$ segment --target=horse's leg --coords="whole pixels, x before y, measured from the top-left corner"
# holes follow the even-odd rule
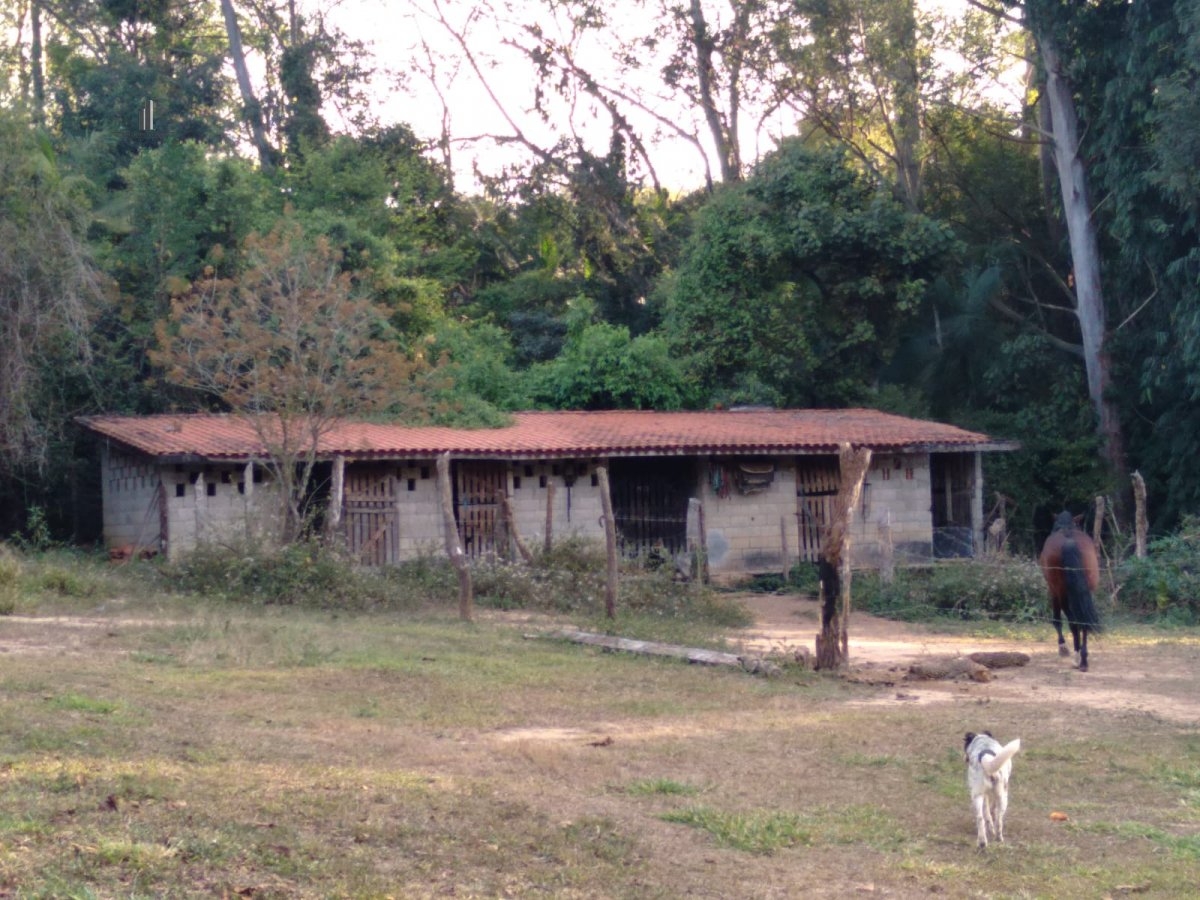
[[[1073,639],[1074,653],[1074,663],[1077,668],[1082,668],[1081,664],[1083,659],[1082,652],[1081,632],[1083,631],[1083,627],[1073,622],[1071,622],[1070,627]],[[1087,670],[1084,666],[1082,670]]]
[[[1081,626],[1080,629],[1082,636],[1079,654],[1079,669],[1082,673],[1088,671],[1088,650],[1087,646],[1088,640],[1088,630],[1087,626]]]
[[[1052,602],[1053,624],[1057,634],[1058,640],[1058,647],[1060,656],[1067,656],[1069,652],[1066,646],[1062,624],[1062,607],[1056,602]]]

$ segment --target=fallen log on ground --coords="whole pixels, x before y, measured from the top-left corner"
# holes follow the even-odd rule
[[[570,629],[561,629],[530,636],[565,640],[581,644],[644,655],[671,657],[697,664],[723,666],[741,669],[750,673],[769,677],[781,673],[780,667],[769,660],[753,656],[745,656],[719,651],[625,638]]]
[[[911,663],[906,677],[916,680],[949,680],[965,676],[977,681],[984,682],[992,680],[991,669],[967,657],[931,657]]]
[[[1025,666],[1030,662],[1031,658],[1029,654],[1016,651],[979,651],[967,655],[971,660],[992,669]]]

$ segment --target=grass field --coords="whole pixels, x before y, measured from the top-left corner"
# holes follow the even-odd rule
[[[256,897],[925,897],[1187,897],[1200,891],[1200,734],[1195,725],[1147,712],[1062,707],[1048,691],[1003,701],[967,691],[936,704],[881,703],[897,691],[791,669],[775,680],[525,637],[530,628],[493,613],[462,624],[451,611],[348,614],[151,598],[128,603],[75,601],[67,616],[26,615],[0,618],[0,894],[26,898]],[[977,853],[961,764],[961,734],[990,727],[1003,739],[1021,736],[1027,749],[1017,758],[1006,844]],[[1188,633],[1156,643],[1153,653],[1195,660],[1198,646]],[[1113,635],[1105,642],[1105,666],[1147,650]]]

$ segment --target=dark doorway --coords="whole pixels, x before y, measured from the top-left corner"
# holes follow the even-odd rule
[[[687,551],[687,518],[689,498],[696,493],[696,463],[692,457],[674,458],[641,458],[612,460],[610,464],[610,479],[615,522],[624,556],[648,555],[653,551],[663,551],[672,555]]]
[[[975,489],[975,461],[972,453],[932,453],[930,459],[931,493],[934,557],[940,559],[973,557],[975,550],[975,538],[971,512]]]

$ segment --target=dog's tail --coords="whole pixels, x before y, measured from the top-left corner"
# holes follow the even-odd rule
[[[1015,739],[1002,747],[994,756],[982,759],[980,762],[985,772],[990,778],[1021,749],[1021,739]]]

